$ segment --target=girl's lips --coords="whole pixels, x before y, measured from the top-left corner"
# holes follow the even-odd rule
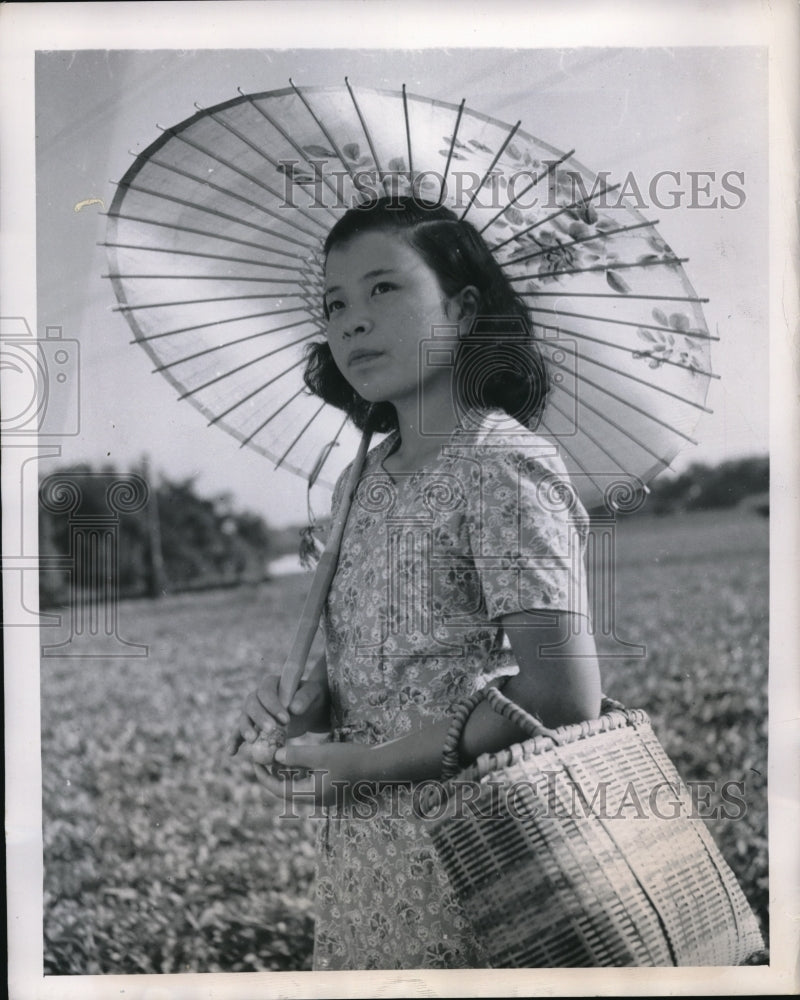
[[[379,350],[358,349],[349,355],[347,361],[348,366],[352,366],[361,363],[367,362],[383,356],[384,352]]]

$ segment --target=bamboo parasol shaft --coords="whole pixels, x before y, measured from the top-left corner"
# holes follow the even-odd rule
[[[329,539],[317,565],[313,581],[300,617],[290,652],[282,670],[279,688],[279,696],[284,705],[289,705],[299,685],[318,626],[323,607],[336,569],[342,537],[352,501],[363,467],[372,432],[364,431],[356,456],[350,469],[341,503],[331,526]]]

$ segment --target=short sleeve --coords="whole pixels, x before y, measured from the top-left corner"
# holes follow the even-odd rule
[[[563,463],[550,445],[524,446],[477,448],[471,466],[467,525],[471,551],[480,582],[487,615],[491,621],[522,611],[569,611],[588,615],[584,561],[589,518],[571,486]]]

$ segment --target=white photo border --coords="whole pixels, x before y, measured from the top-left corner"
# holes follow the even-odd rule
[[[151,976],[44,977],[42,973],[42,881],[38,667],[38,636],[29,629],[6,630],[6,812],[10,991],[15,1000],[108,997],[176,998],[377,996],[686,995],[788,994],[798,991],[797,957],[800,940],[798,755],[798,555],[798,242],[794,207],[798,172],[798,7],[788,0],[766,4],[742,2],[540,2],[522,5],[509,0],[480,4],[396,2],[276,0],[269,3],[4,4],[0,9],[1,155],[3,237],[0,278],[3,315],[25,316],[37,330],[34,117],[34,58],[36,50],[169,48],[192,49],[252,48],[260,28],[265,48],[338,48],[503,47],[530,38],[530,47],[766,45],[770,60],[770,225],[771,479],[770,834],[771,966],[731,969],[448,971],[427,972],[203,974]],[[36,537],[18,538],[22,502],[18,485],[3,474],[4,552],[18,544],[35,555]]]

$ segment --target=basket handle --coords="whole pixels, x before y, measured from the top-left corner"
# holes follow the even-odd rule
[[[442,779],[446,780],[455,776],[463,768],[459,758],[459,745],[468,719],[479,703],[485,699],[496,712],[524,730],[528,737],[545,736],[551,738],[556,744],[561,743],[557,732],[546,727],[537,719],[502,693],[496,686],[489,685],[463,700],[456,706],[453,720],[444,742],[442,757]]]
[[[564,741],[558,730],[545,727],[543,723],[505,695],[495,686],[489,685],[465,699],[456,706],[452,723],[444,742],[442,757],[442,779],[447,780],[454,777],[463,769],[459,757],[459,745],[468,719],[479,703],[485,699],[496,712],[522,729],[529,738],[546,737],[556,745],[562,745]],[[612,710],[627,711],[622,704],[603,695],[601,712]]]

